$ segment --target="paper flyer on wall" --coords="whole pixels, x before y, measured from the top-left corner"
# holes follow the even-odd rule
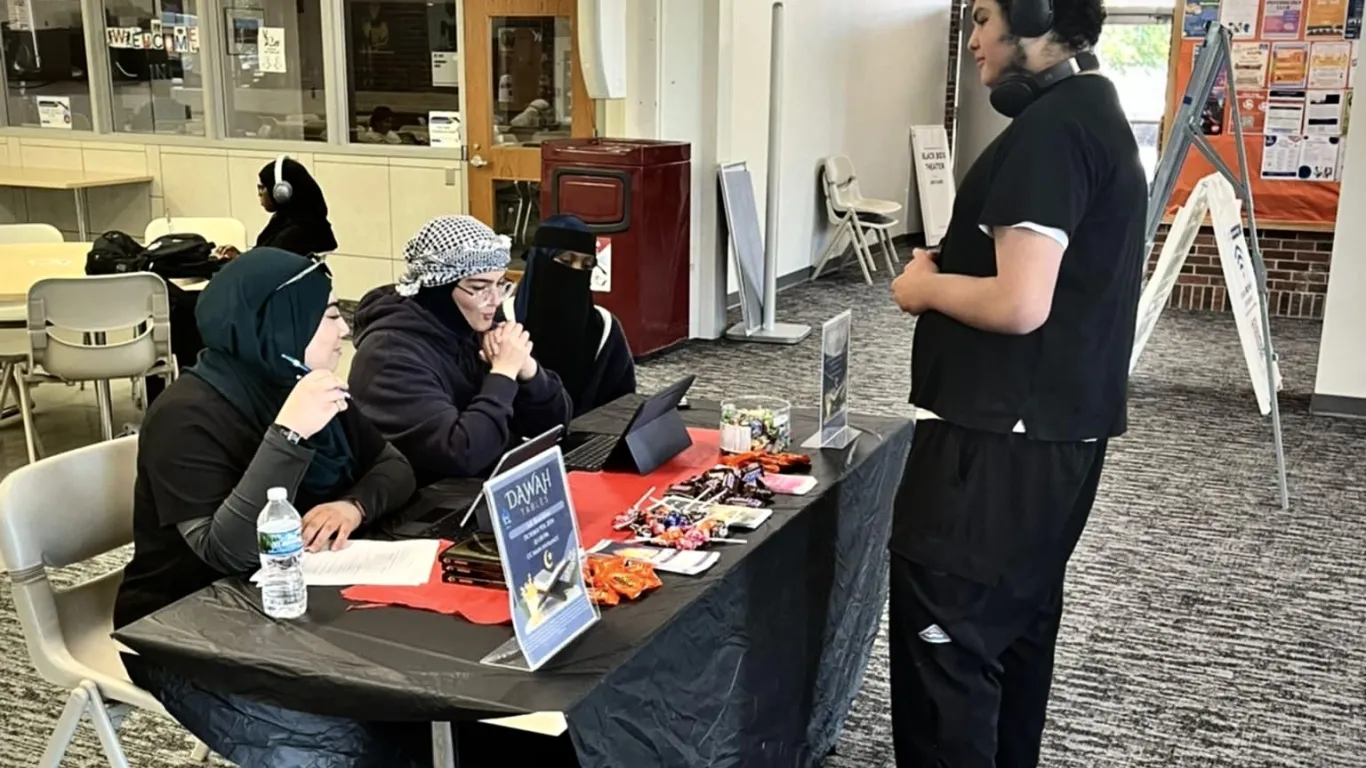
[[[1345,100],[1343,91],[1310,91],[1307,95],[1304,126],[1304,133],[1309,136],[1326,137],[1336,137],[1344,134],[1343,128]]]
[[[1293,180],[1298,178],[1301,149],[1304,137],[1296,135],[1265,135],[1264,141],[1263,157],[1261,171],[1261,178],[1269,180]]]
[[[1363,16],[1366,11],[1366,0],[1348,0],[1347,5],[1347,15],[1344,32],[1344,37],[1350,40],[1360,39]]]
[[[822,332],[820,377],[821,385],[821,402],[818,430],[802,444],[804,448],[845,448],[858,434],[848,425],[849,399],[850,354],[852,330],[852,310],[846,310],[823,323]]]
[[[1228,29],[1233,39],[1250,38],[1255,37],[1257,32],[1257,24],[1260,12],[1260,0],[1224,0],[1221,5],[1219,20],[1221,25]]]
[[[431,51],[431,70],[432,86],[437,87],[459,87],[459,54],[454,52],[440,51]]]
[[[1344,41],[1312,43],[1307,78],[1307,87],[1313,89],[1339,89],[1346,88],[1348,83],[1349,68],[1351,61],[1351,43]]]
[[[1234,72],[1235,90],[1239,91],[1250,90],[1260,90],[1264,88],[1270,59],[1271,44],[1263,42],[1233,43],[1231,47],[1231,60]]]
[[[33,18],[31,4],[32,0],[8,0],[8,19],[10,31],[30,31],[33,27]]]
[[[1348,71],[1348,88],[1354,87],[1355,73],[1358,63],[1359,49],[1360,41],[1352,41],[1351,46],[1350,61]]]
[[[258,73],[287,73],[288,67],[286,52],[285,31],[284,27],[273,27],[261,26],[258,33]]]
[[[1303,125],[1306,96],[1304,91],[1273,91],[1268,92],[1265,113],[1264,133],[1274,135],[1299,135],[1303,133]]]
[[[428,112],[428,139],[430,147],[458,148],[463,145],[461,117],[459,111],[433,110]]]
[[[556,446],[508,471],[488,479],[484,488],[506,581],[515,636],[514,643],[503,644],[480,663],[535,671],[598,621],[599,615],[589,596],[585,582],[578,526],[560,449]]]
[[[1188,38],[1204,36],[1206,26],[1210,23],[1218,22],[1220,5],[1219,0],[1186,0],[1183,21],[1183,35]]]
[[[71,130],[73,126],[70,98],[63,96],[40,96],[35,98],[40,127]]]
[[[1345,30],[1345,24],[1347,13],[1347,0],[1307,0],[1305,11],[1305,36],[1311,38],[1317,37],[1342,38]]]
[[[1308,43],[1294,42],[1292,43],[1277,43],[1273,45],[1271,59],[1269,84],[1270,88],[1282,88],[1305,87],[1307,79],[1309,55]]]
[[[1266,94],[1262,92],[1253,92],[1239,95],[1239,116],[1243,134],[1260,134],[1264,132],[1267,104]]]
[[[590,291],[610,293],[612,289],[613,258],[612,253],[612,238],[598,236],[595,241],[596,261],[590,277]]]
[[[1334,136],[1311,136],[1305,138],[1301,145],[1301,152],[1299,178],[1306,181],[1327,182],[1338,181],[1337,174],[1338,157],[1341,138]]]
[[[1264,11],[1262,31],[1262,38],[1299,38],[1302,19],[1302,0],[1266,0]]]

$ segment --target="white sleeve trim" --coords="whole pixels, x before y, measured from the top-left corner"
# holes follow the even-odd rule
[[[1070,240],[1067,234],[1060,229],[1041,225],[1031,222],[1021,222],[1006,228],[1021,228],[1030,230],[1048,237],[1058,243],[1065,252],[1069,244]],[[979,225],[984,234],[990,237],[994,237],[991,226]]]

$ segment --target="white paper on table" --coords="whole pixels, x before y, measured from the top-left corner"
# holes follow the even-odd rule
[[[440,542],[436,540],[375,541],[370,540],[352,540],[339,551],[305,552],[302,560],[305,582],[308,586],[417,586],[427,583],[430,579]],[[260,581],[259,571],[250,578],[254,584]]]
[[[1269,92],[1266,104],[1266,113],[1263,133],[1273,135],[1298,135],[1302,133],[1305,107],[1305,91],[1278,91],[1274,90]]]
[[[1305,121],[1305,133],[1310,136],[1327,137],[1335,137],[1343,134],[1342,127],[1345,103],[1344,91],[1312,91],[1308,93]]]
[[[1308,87],[1312,89],[1339,89],[1347,87],[1351,54],[1351,43],[1343,41],[1314,42],[1311,49],[1307,79]]]
[[[1337,137],[1313,136],[1305,138],[1301,143],[1300,178],[1309,181],[1336,181],[1340,139]]]
[[[1298,174],[1303,136],[1267,135],[1264,138],[1264,148],[1261,172],[1262,179],[1272,179],[1295,180]]]

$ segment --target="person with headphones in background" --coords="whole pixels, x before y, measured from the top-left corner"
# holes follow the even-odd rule
[[[262,168],[258,175],[258,194],[260,206],[272,216],[257,238],[255,247],[271,247],[306,256],[325,254],[337,249],[338,245],[328,218],[328,209],[321,188],[303,165],[282,154]],[[237,252],[230,245],[217,249],[218,256],[231,259]]]
[[[994,108],[1014,120],[978,157],[960,184],[946,236],[936,251],[918,250],[891,288],[898,307],[917,318],[913,339],[910,398],[918,423],[893,512],[890,579],[891,705],[897,765],[906,767],[1013,768],[1038,765],[1051,682],[1066,566],[1092,509],[1109,439],[1125,432],[1127,375],[1144,266],[1144,233],[1148,188],[1137,145],[1115,90],[1092,53],[1106,17],[1101,0],[973,0],[970,48]]]

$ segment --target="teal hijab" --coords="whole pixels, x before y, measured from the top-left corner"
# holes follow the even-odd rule
[[[205,346],[189,372],[214,388],[240,412],[250,425],[264,433],[274,420],[302,372],[284,359],[285,354],[299,361],[320,325],[329,304],[331,277],[325,266],[305,257],[274,248],[253,248],[225,265],[204,289],[196,305],[196,321]],[[339,418],[334,418],[324,429],[307,440],[315,454],[301,483],[301,490],[314,498],[325,498],[350,485],[354,460]]]

